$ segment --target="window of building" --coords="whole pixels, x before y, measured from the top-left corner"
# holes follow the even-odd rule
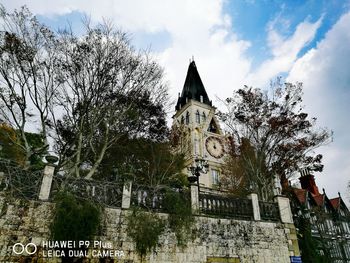
[[[183,115],[181,118],[181,124],[184,124],[185,120],[185,117]]]
[[[215,169],[213,169],[211,170],[212,180],[212,184],[219,184],[219,171]]]
[[[198,123],[199,125],[200,121],[200,114],[198,110],[197,111],[195,115],[196,115],[196,123]]]
[[[190,116],[189,112],[186,112],[186,124],[187,126],[190,122]]]
[[[215,123],[214,119],[212,119],[209,125],[208,130],[209,132],[216,133],[218,134],[219,132],[218,133],[218,128],[216,122]]]
[[[326,222],[329,234],[330,233],[332,233],[334,231],[333,226],[333,222],[329,219],[327,219]]]
[[[206,122],[206,115],[204,111],[202,114],[202,121],[203,123]]]

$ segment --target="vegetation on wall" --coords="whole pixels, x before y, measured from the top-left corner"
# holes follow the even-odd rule
[[[175,233],[178,244],[184,248],[189,240],[195,238],[192,232],[192,228],[194,221],[192,214],[191,207],[191,203],[189,199],[189,195],[182,193],[171,191],[167,191],[164,198],[163,202],[164,210],[169,213],[168,220],[168,224],[171,231]]]
[[[164,195],[162,202],[163,211],[168,213],[168,218],[160,218],[159,215],[145,210],[138,209],[134,209],[132,214],[127,217],[127,230],[128,236],[130,236],[136,244],[136,250],[142,260],[147,253],[155,249],[158,244],[159,239],[162,233],[168,228],[171,232],[175,233],[177,244],[181,247],[185,247],[190,239],[192,241],[195,236],[192,232],[192,228],[194,221],[191,211],[190,200],[185,197],[188,196],[184,193],[167,190]]]
[[[136,251],[140,256],[142,261],[149,251],[150,252],[157,246],[160,235],[164,232],[166,224],[164,219],[161,219],[157,214],[153,214],[148,212],[137,209],[134,209],[132,213],[127,217],[127,231],[128,235],[132,238],[136,245]]]
[[[83,240],[91,240],[96,233],[99,226],[101,211],[97,206],[86,200],[82,200],[77,198],[73,195],[68,192],[60,192],[56,197],[56,206],[54,219],[51,225],[51,235],[53,240],[61,241],[68,240],[76,241]]]

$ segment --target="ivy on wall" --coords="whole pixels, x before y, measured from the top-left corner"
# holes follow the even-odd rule
[[[194,222],[194,218],[192,215],[191,207],[191,203],[189,198],[189,194],[176,192],[172,191],[167,191],[164,198],[163,205],[166,212],[169,213],[168,220],[169,227],[171,231],[175,233],[179,247],[185,247],[188,241],[195,238],[192,232],[192,227]]]
[[[165,229],[166,224],[165,220],[160,218],[157,214],[148,213],[139,209],[134,209],[132,213],[127,217],[127,231],[128,235],[132,238],[136,245],[136,251],[140,256],[142,261],[148,252],[150,252],[157,246],[159,238]]]
[[[87,240],[91,240],[96,233],[100,223],[101,213],[101,209],[89,201],[76,198],[75,196],[68,192],[60,192],[55,199],[56,207],[53,222],[51,225],[51,235],[53,240],[59,241],[70,240],[74,241]]]
[[[187,243],[195,237],[193,234],[192,228],[194,221],[191,211],[191,204],[189,199],[185,193],[180,193],[169,190],[165,192],[162,204],[164,212],[168,213],[168,217],[162,218],[157,214],[144,210],[138,209],[134,209],[132,213],[126,218],[127,224],[127,234],[132,238],[136,245],[136,251],[139,255],[142,261],[147,254],[157,247],[159,239],[163,232],[168,228],[176,235],[177,243],[180,247],[186,247]]]

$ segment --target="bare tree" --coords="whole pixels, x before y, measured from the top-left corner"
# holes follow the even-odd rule
[[[18,131],[20,140],[12,142],[22,148],[26,157],[25,163],[28,167],[30,157],[34,154],[43,152],[48,148],[47,137],[50,124],[49,119],[49,110],[53,101],[52,99],[60,83],[55,77],[55,62],[56,58],[55,53],[56,40],[53,32],[43,25],[31,14],[27,8],[23,7],[18,11],[11,13],[7,13],[4,7],[0,5],[0,18],[1,22],[0,43],[0,81],[1,85],[0,90],[0,110],[1,114],[0,121],[6,122]],[[44,142],[44,147],[37,149],[33,149],[29,143],[25,132],[28,128],[29,122],[33,126],[37,125],[36,120],[40,123],[38,129]]]
[[[61,73],[60,77],[64,83],[61,88],[62,94],[57,100],[64,114],[63,118],[53,120],[57,128],[57,136],[56,140],[61,157],[60,165],[70,167],[73,174],[77,177],[91,178],[97,170],[109,148],[116,143],[122,134],[134,132],[140,122],[137,102],[145,95],[151,103],[160,104],[165,103],[167,96],[166,87],[162,81],[163,71],[155,62],[150,59],[147,52],[136,52],[131,46],[125,33],[114,29],[111,25],[106,23],[93,28],[86,24],[86,34],[82,37],[77,37],[70,31],[61,32],[59,54],[60,59],[58,65]],[[82,170],[85,170],[85,174],[81,174]]]

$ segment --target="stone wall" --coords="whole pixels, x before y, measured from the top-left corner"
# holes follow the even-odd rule
[[[146,262],[166,263],[175,262],[197,263],[202,262],[246,262],[277,263],[290,262],[291,248],[292,244],[291,237],[294,225],[271,222],[224,219],[202,216],[195,216],[194,240],[188,244],[186,248],[181,248],[176,245],[175,234],[168,231],[162,235],[159,241],[159,245],[154,252],[147,256]],[[0,262],[62,262],[59,257],[47,258],[42,255],[43,251],[39,248],[37,253],[32,255],[39,259],[15,255],[12,250],[12,246],[18,242],[25,244],[30,242],[40,245],[45,240],[50,240],[49,227],[53,216],[54,206],[51,202],[14,200],[10,201],[0,196]],[[131,211],[126,209],[118,209],[106,208],[104,212],[104,218],[101,225],[100,236],[96,236],[96,240],[110,242],[113,248],[124,253],[122,257],[113,261],[106,261],[95,259],[83,262],[141,262],[135,251],[134,244],[126,232],[125,217]],[[160,216],[167,217],[165,213]]]

